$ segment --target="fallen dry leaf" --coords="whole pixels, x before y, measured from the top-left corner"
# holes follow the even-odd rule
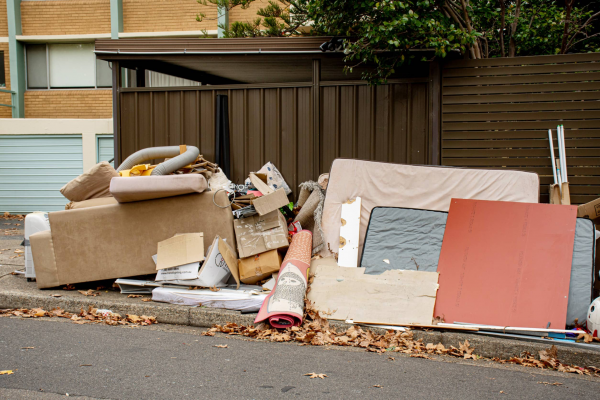
[[[314,373],[315,372],[311,373],[304,374],[304,376],[308,376],[311,378],[309,379],[317,378],[324,379],[329,376],[325,375],[327,374],[322,374]]]
[[[129,298],[140,298],[144,297],[143,295],[131,294],[130,294],[126,297]]]
[[[35,347],[23,347],[20,349],[28,349],[26,350],[31,349],[35,349]]]
[[[86,296],[91,296],[93,297],[100,296],[100,293],[98,292],[96,292],[92,289],[90,289],[86,291],[82,290],[79,290],[79,294],[80,293]]]
[[[52,294],[49,296],[57,298],[62,297],[62,295],[56,294]]]
[[[2,370],[4,371],[0,371],[0,375],[8,375],[13,374],[15,373],[11,370]]]
[[[217,292],[221,290],[222,289],[215,287],[217,286],[212,286],[214,287],[210,287],[209,289],[214,292]]]
[[[226,348],[229,346],[225,344],[226,345],[216,345],[213,347],[222,348]]]
[[[558,386],[563,385],[563,383],[555,382],[553,383],[549,382],[545,382],[541,381],[536,383],[541,384],[554,386]]]
[[[61,289],[65,290],[75,290],[75,286],[71,284],[68,284]]]
[[[153,300],[150,298],[145,298],[141,300],[144,302],[150,302]]]
[[[383,386],[379,385],[373,385],[373,387],[378,388],[383,388]]]

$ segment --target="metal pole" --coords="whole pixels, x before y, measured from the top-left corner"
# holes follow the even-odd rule
[[[554,180],[554,184],[558,184],[556,168],[555,163],[554,148],[551,129],[549,129],[548,132],[549,142],[550,146],[551,160],[553,174]]]
[[[562,161],[562,166],[561,171],[562,169],[563,182],[568,182],[567,168],[566,149],[565,144],[564,129],[564,125],[560,125],[561,131],[561,141],[560,145],[562,146],[562,152],[563,156]]]

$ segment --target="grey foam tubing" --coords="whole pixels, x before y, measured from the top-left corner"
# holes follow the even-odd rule
[[[194,146],[187,146],[187,151],[180,155],[180,146],[162,146],[143,149],[136,152],[128,157],[116,170],[119,171],[130,169],[134,166],[156,158],[161,158],[172,157],[172,158],[159,164],[151,173],[151,175],[167,175],[195,161],[199,154],[199,149]]]

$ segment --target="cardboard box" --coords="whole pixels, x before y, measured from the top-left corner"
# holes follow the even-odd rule
[[[168,283],[206,287],[225,287],[230,276],[233,276],[239,288],[240,283],[238,269],[238,263],[233,251],[227,243],[217,235],[214,239],[209,249],[205,260],[200,269],[200,263],[196,262],[171,268],[164,269],[160,269],[157,274],[156,280]]]
[[[203,233],[187,233],[185,234],[180,234],[165,240],[158,243],[157,264],[156,269],[158,270],[186,265],[193,263],[197,263],[204,260],[204,252]]]
[[[275,190],[271,189],[260,177],[253,173],[249,176],[252,183],[263,195],[251,201],[259,215],[263,216],[284,206],[290,202],[283,188]]]
[[[152,259],[152,255],[156,254],[158,242],[162,241],[182,232],[203,232],[205,249],[216,235],[227,239],[229,243],[234,243],[233,217],[230,207],[220,208],[213,203],[213,194],[217,204],[227,204],[226,194],[222,191],[218,193],[208,192],[138,202],[108,205],[97,207],[51,212],[49,216],[51,231],[37,233],[30,238],[37,279],[38,288],[56,287],[60,285],[109,279],[123,278],[156,273],[156,266]]]
[[[262,280],[269,278],[274,272],[278,272],[281,266],[282,260],[281,256],[277,250],[271,250],[266,252],[249,257],[240,259],[238,266],[241,282],[247,284],[254,284]]]
[[[256,215],[241,219],[234,220],[234,227],[237,240],[238,253],[240,258],[245,258],[271,250],[288,247],[287,232],[287,227],[285,219],[279,211],[277,210],[263,216]]]
[[[578,206],[577,217],[590,219],[596,223],[596,224],[600,224],[600,198],[597,199],[582,205]]]

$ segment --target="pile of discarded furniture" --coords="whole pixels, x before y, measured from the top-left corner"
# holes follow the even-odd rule
[[[29,214],[25,221],[28,276],[35,276],[39,289],[114,278],[123,293],[151,293],[154,301],[257,312],[256,322],[267,321],[275,328],[286,328],[302,323],[306,296],[328,319],[399,329],[418,327],[467,330],[487,334],[573,342],[578,333],[586,329],[597,336],[600,325],[600,302],[592,304],[595,283],[600,282],[595,265],[597,232],[594,224],[600,223],[600,199],[578,207],[569,205],[566,165],[549,192],[557,191],[556,204],[540,204],[538,174],[508,170],[492,170],[406,165],[336,158],[329,172],[316,181],[303,183],[294,203],[292,191],[274,164],[268,163],[242,183],[232,183],[217,165],[204,159],[193,145],[144,149],[127,158],[116,170],[104,161],[60,189],[70,202],[65,211]]]

